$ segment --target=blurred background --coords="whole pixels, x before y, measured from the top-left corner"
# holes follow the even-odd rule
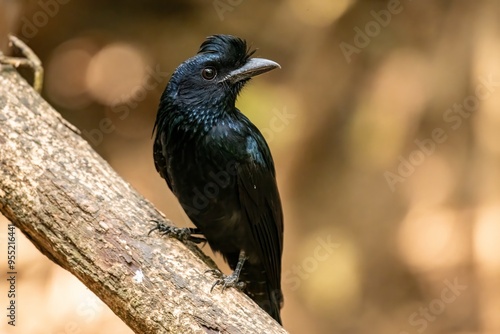
[[[259,55],[279,62],[283,68],[258,77],[245,88],[237,104],[264,133],[273,152],[285,214],[285,242],[283,259],[284,327],[292,333],[354,333],[408,334],[421,333],[500,334],[500,2],[491,0],[462,1],[282,0],[273,2],[237,0],[130,1],[60,0],[20,1],[0,0],[0,37],[9,31],[23,40],[41,57],[46,73],[42,95],[62,115],[81,130],[84,138],[129,182],[180,227],[191,224],[153,166],[151,133],[161,92],[178,64],[196,53],[205,36],[226,32],[246,39]],[[15,329],[0,321],[1,333],[133,333],[74,277],[45,258],[19,232],[18,237],[18,324]],[[7,220],[0,216],[0,246],[6,249]],[[0,292],[2,310],[7,303],[6,293]],[[6,262],[0,259],[0,272],[6,272]],[[0,47],[9,52],[4,38]]]

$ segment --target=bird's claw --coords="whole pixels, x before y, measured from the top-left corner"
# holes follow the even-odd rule
[[[167,225],[162,222],[154,220],[150,221],[156,223],[156,226],[148,232],[148,235],[157,230],[163,235],[166,235],[173,236],[181,240],[189,237],[190,235],[189,230],[184,228],[179,228],[171,225]]]
[[[213,290],[217,285],[221,285],[223,293],[226,289],[230,287],[234,287],[240,290],[241,290],[245,287],[245,283],[243,282],[238,281],[239,277],[233,273],[233,274],[227,276],[222,274],[223,278],[217,279],[210,289],[211,294]],[[209,270],[206,272],[210,271],[215,272],[221,272],[218,270],[214,269],[213,270]]]
[[[156,223],[156,226],[148,232],[148,236],[154,231],[158,230],[162,235],[166,235],[174,237],[181,241],[185,241],[189,240],[195,243],[202,243],[206,242],[206,239],[192,236],[191,230],[188,228],[181,228],[170,225],[165,224],[162,222],[154,220],[150,221]]]
[[[207,273],[211,273],[215,275],[220,276],[222,275],[222,272],[218,269],[209,269],[204,272],[205,274]]]

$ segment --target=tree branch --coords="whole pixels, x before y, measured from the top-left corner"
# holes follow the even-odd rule
[[[157,235],[147,236],[148,231],[154,226],[148,221],[164,219],[153,206],[117,175],[115,171],[79,136],[79,132],[46,103],[9,65],[0,68],[0,211],[24,233],[42,253],[77,277],[112,309],[135,333],[287,333],[276,322],[241,292],[231,289],[210,293],[210,288],[216,278],[211,274],[205,274],[207,263],[214,264],[195,246]]]

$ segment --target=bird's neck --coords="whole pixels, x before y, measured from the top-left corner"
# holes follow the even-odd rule
[[[162,109],[165,111],[158,115],[158,120],[159,124],[164,124],[166,128],[175,129],[184,132],[199,136],[209,133],[213,128],[225,123],[233,123],[238,122],[240,113],[233,103],[221,102],[222,103],[182,105],[183,104],[171,104],[169,108]]]

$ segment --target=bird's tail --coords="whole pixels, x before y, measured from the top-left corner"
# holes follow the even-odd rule
[[[263,309],[275,319],[278,323],[282,324],[280,314],[280,310],[283,305],[283,295],[280,286],[274,287],[269,283],[268,277],[262,267],[250,265],[248,261],[242,269],[240,276],[240,281],[246,284],[243,291]]]

